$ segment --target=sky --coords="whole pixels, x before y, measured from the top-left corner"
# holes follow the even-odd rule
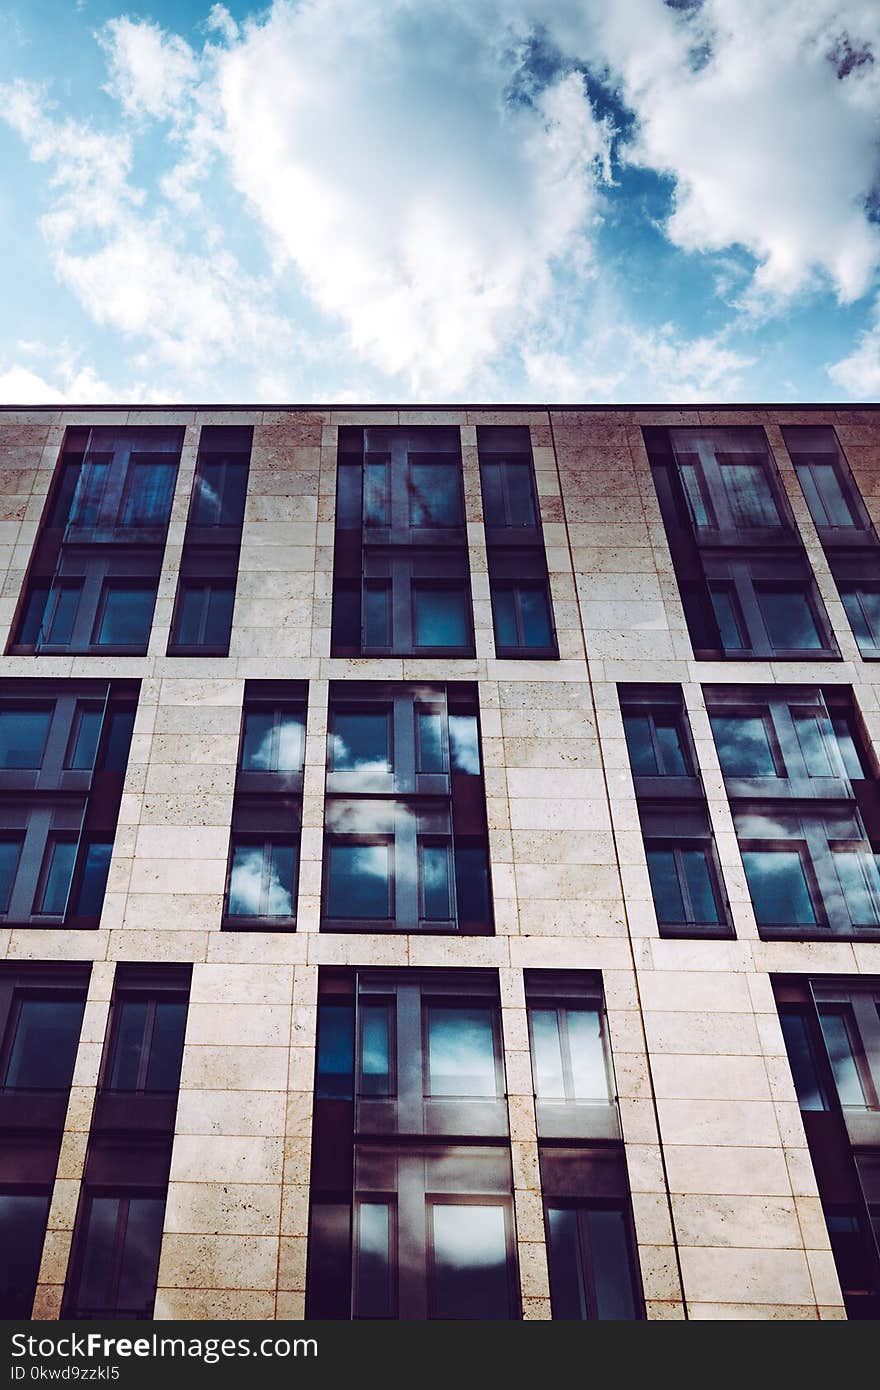
[[[0,402],[470,402],[861,401],[880,397],[880,6],[876,0],[279,0],[262,6],[194,0],[0,0]]]

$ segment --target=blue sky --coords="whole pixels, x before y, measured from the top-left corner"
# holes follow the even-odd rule
[[[880,121],[880,9],[875,0],[522,0],[275,0],[263,6],[148,0],[133,8],[107,0],[0,0],[0,228],[3,314],[0,320],[0,400],[13,401],[463,401],[870,400],[880,395]]]

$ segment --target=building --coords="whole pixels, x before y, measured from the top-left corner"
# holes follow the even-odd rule
[[[874,408],[239,409],[15,409],[0,416],[2,563],[0,689],[0,1240],[14,1256],[1,1297],[6,1315],[197,1318],[450,1317],[834,1318],[876,1316],[880,1307],[880,781],[880,413]]]

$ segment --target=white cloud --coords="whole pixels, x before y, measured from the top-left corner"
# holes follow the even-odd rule
[[[830,378],[850,396],[859,400],[870,400],[880,398],[880,324],[860,334],[856,347],[851,353],[828,368]]]
[[[146,116],[161,120],[180,120],[182,106],[200,75],[197,55],[181,37],[164,32],[156,23],[123,17],[110,20],[97,37],[108,58],[109,80],[104,89],[118,101],[127,115],[137,118]]]

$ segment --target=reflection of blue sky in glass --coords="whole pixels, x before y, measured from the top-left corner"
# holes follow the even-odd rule
[[[494,1041],[491,1010],[484,1009],[431,1008],[428,1012],[428,1053],[430,1094],[434,1096],[495,1096],[497,1092]]]

